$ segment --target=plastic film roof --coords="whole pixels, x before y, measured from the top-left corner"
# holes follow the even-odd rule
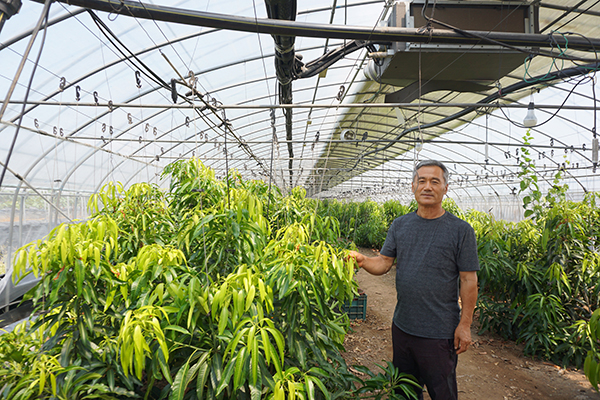
[[[519,188],[518,173],[525,129],[522,125],[529,101],[534,103],[539,126],[533,127],[530,151],[544,183],[562,166],[574,196],[599,189],[591,148],[596,118],[594,38],[600,38],[600,4],[560,0],[536,3],[537,32],[550,35],[551,46],[520,46],[521,54],[514,49],[478,44],[413,44],[404,62],[412,72],[375,81],[362,72],[373,59],[367,53],[385,53],[378,63],[401,52],[388,41],[374,41],[372,46],[345,55],[318,75],[291,81],[292,104],[282,108],[275,64],[275,43],[271,35],[259,32],[268,16],[265,3],[257,1],[197,1],[157,2],[152,5],[254,19],[257,32],[187,25],[119,14],[125,6],[113,1],[114,12],[95,11],[61,3],[51,3],[46,24],[43,3],[24,0],[19,13],[4,21],[0,36],[0,90],[4,111],[0,120],[0,161],[4,167],[14,139],[14,146],[0,193],[11,196],[13,215],[18,207],[17,194],[35,191],[61,207],[54,196],[83,196],[94,192],[110,180],[128,185],[141,181],[160,182],[159,174],[165,165],[180,158],[197,157],[223,177],[233,168],[249,179],[265,179],[285,190],[302,185],[314,196],[362,199],[369,197],[410,199],[411,172],[417,160],[436,158],[446,163],[451,172],[449,197],[488,204],[490,200],[513,196]],[[393,1],[300,1],[295,18],[297,23],[375,29],[386,26],[396,7]],[[294,49],[305,64],[340,46],[351,43],[352,37],[342,38],[295,36]],[[496,7],[508,16],[527,3],[495,1]],[[588,50],[574,50],[560,40],[573,37],[590,44]],[[428,56],[440,51],[455,54],[456,62]],[[434,91],[426,85],[441,75],[444,83]],[[455,68],[472,54],[491,53]],[[42,27],[27,52],[37,23]],[[291,112],[291,127],[286,131],[286,113]],[[528,52],[547,52],[527,60]],[[559,72],[582,68],[569,75]],[[492,78],[477,74],[486,70]],[[579,57],[575,62],[564,57]],[[462,1],[476,5],[483,2]]]

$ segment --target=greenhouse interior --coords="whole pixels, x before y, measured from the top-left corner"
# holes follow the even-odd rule
[[[412,381],[381,359],[379,370],[350,365],[343,357],[344,339],[353,329],[343,307],[359,298],[358,269],[347,253],[355,249],[382,249],[391,221],[418,208],[412,189],[415,166],[421,161],[438,160],[449,170],[443,208],[471,224],[477,237],[479,294],[473,331],[489,332],[522,345],[524,354],[585,375],[589,394],[597,396],[600,373],[600,283],[600,184],[597,101],[600,39],[600,2],[588,0],[396,0],[266,1],[0,0],[0,327],[0,393],[3,398],[79,399],[88,398],[250,399],[415,398]]]

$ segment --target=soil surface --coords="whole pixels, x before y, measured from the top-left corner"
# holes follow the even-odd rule
[[[473,344],[468,351],[459,355],[457,373],[459,400],[508,400],[519,399],[600,400],[600,394],[593,390],[582,370],[565,369],[548,362],[523,356],[522,346],[505,340],[493,334],[478,335],[477,316],[472,329]],[[376,364],[383,365],[392,358],[391,321],[395,303],[395,266],[390,272],[382,276],[373,276],[362,270],[358,271],[355,278],[360,287],[367,295],[367,311],[365,320],[352,320],[351,325],[353,332],[347,335],[345,342],[346,352],[344,356],[349,365],[363,365],[374,371],[378,368]],[[373,256],[378,253],[368,249],[360,249],[360,252],[368,256]],[[430,399],[426,392],[425,399]]]

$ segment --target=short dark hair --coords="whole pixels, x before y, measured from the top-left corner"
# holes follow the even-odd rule
[[[447,169],[443,163],[439,161],[435,160],[423,160],[418,163],[415,167],[413,171],[413,175],[412,177],[413,183],[416,176],[417,176],[417,172],[420,168],[428,166],[436,166],[440,168],[443,172],[443,177],[446,184],[448,184],[449,177],[449,173]]]

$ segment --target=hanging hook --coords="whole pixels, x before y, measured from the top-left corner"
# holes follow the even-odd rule
[[[337,95],[336,98],[339,101],[341,101],[344,95],[345,91],[345,86],[343,85],[341,85]]]
[[[80,101],[81,97],[80,96],[80,91],[81,89],[79,85],[78,84],[75,88],[76,94],[75,99],[76,97],[76,101]]]
[[[96,91],[93,92],[94,101],[96,105],[99,105],[99,101],[98,92]]]
[[[189,77],[189,84],[194,90],[196,87],[197,79],[195,76],[194,72],[191,69],[189,72],[190,79]]]
[[[59,88],[61,92],[65,89],[66,85],[66,79],[65,77],[61,77],[60,79]]]
[[[136,70],[135,73],[136,86],[139,90],[142,87],[141,82],[141,77],[140,79],[141,74],[139,70]]]

